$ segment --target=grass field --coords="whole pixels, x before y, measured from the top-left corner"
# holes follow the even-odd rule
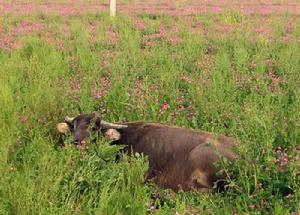
[[[93,10],[78,14],[56,11],[55,7],[45,13],[39,10],[40,5],[37,0],[33,5],[36,12],[30,14],[25,11],[26,4],[0,1],[0,60],[0,214],[198,214],[300,214],[300,34],[300,19],[297,12],[299,5],[296,1],[266,1],[275,6],[289,2],[295,10],[291,12],[245,13],[238,10],[218,10],[200,14],[184,15],[170,13],[162,14],[130,13],[130,8],[113,19],[103,12],[97,13]],[[228,167],[228,171],[236,175],[236,179],[232,180],[226,193],[173,192],[159,189],[153,185],[144,183],[143,175],[147,169],[147,158],[137,158],[128,163],[125,155],[120,163],[114,163],[114,156],[118,148],[109,146],[107,142],[98,142],[83,153],[69,143],[64,147],[59,146],[59,137],[55,130],[56,123],[62,121],[65,116],[105,110],[105,120],[113,122],[139,120],[159,122],[209,131],[234,137],[239,141],[241,158],[235,165]],[[178,1],[177,7],[184,5],[184,1]],[[209,7],[219,6],[213,1]]]

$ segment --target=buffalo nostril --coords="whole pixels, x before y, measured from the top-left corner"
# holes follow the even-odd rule
[[[81,141],[76,139],[72,141],[74,142],[73,143],[76,145],[80,144]]]

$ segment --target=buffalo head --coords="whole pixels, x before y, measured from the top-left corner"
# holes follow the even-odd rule
[[[65,117],[65,118],[64,122],[58,123],[56,127],[59,133],[64,134],[71,132],[73,139],[74,144],[80,144],[83,142],[94,133],[99,132],[103,134],[106,139],[111,140],[118,140],[120,137],[120,133],[116,130],[119,129],[125,128],[128,126],[126,125],[116,124],[107,122],[101,119],[103,118],[96,113],[92,113],[94,114],[83,114],[79,115],[76,117]]]

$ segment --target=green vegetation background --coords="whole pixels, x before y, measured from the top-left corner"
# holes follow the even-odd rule
[[[253,21],[251,17],[235,13],[218,14],[184,18],[167,16],[138,16],[120,15],[114,19],[104,15],[93,15],[61,17],[54,14],[45,16],[2,16],[0,20],[5,33],[25,20],[30,23],[43,22],[46,26],[43,31],[17,36],[20,46],[16,49],[0,51],[0,214],[145,214],[149,213],[166,214],[189,214],[198,212],[202,214],[288,214],[300,210],[299,202],[300,198],[299,184],[300,154],[298,146],[300,141],[300,64],[299,29],[295,28],[287,42],[278,39],[286,33],[285,24],[291,17],[287,15],[270,17],[270,24],[273,34],[271,39],[253,32]],[[79,111],[88,112],[107,109],[105,119],[114,122],[120,121],[143,120],[167,123],[229,135],[238,139],[241,145],[241,160],[229,169],[238,176],[230,184],[230,189],[226,194],[193,192],[175,194],[169,191],[156,189],[153,185],[143,183],[143,175],[147,169],[147,160],[139,157],[128,163],[125,156],[120,163],[114,163],[114,154],[118,149],[100,141],[85,152],[81,152],[72,145],[58,146],[59,139],[54,126],[68,115],[77,115]],[[236,27],[228,33],[208,29],[218,23]],[[194,23],[202,23],[201,31],[193,28]],[[68,25],[68,32],[61,33],[62,25]],[[294,18],[294,24],[299,26],[300,18]],[[293,190],[292,195],[284,196],[285,192]],[[110,160],[106,163],[103,158]]]

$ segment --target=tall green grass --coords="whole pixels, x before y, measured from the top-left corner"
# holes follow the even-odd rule
[[[8,17],[3,25],[11,27],[22,20],[42,20],[53,33],[54,38],[63,42],[64,49],[58,48],[45,39],[44,33],[18,37],[23,46],[18,49],[9,51],[0,50],[0,176],[0,214],[145,214],[149,213],[166,214],[183,213],[230,214],[235,211],[239,214],[288,214],[300,210],[299,173],[299,151],[294,151],[300,140],[300,90],[299,86],[300,48],[295,39],[285,42],[275,39],[270,41],[263,38],[249,38],[250,29],[238,30],[227,37],[207,37],[201,32],[191,32],[184,19],[165,16],[152,16],[133,17],[121,15],[115,19],[102,15],[97,16],[61,17],[51,15],[44,17]],[[101,140],[83,153],[67,142],[65,147],[59,147],[59,139],[54,126],[67,115],[73,115],[83,112],[99,111],[107,108],[105,119],[112,121],[127,121],[136,120],[157,121],[229,135],[239,139],[241,159],[228,170],[236,175],[227,194],[190,192],[174,194],[169,191],[161,190],[150,184],[145,184],[143,179],[147,169],[147,158],[136,158],[129,161],[125,155],[118,164],[114,162],[114,156],[118,149]],[[143,48],[143,35],[157,33],[162,25],[170,31],[174,22],[178,27],[182,43],[173,46],[167,39],[154,39],[155,46]],[[275,161],[276,157],[272,151],[280,147],[292,147],[288,164],[281,170]],[[226,23],[251,23],[250,18],[234,14],[226,14],[218,17]],[[110,80],[108,94],[97,100],[90,92],[93,87],[104,91],[101,77]],[[59,30],[63,23],[70,25],[70,34],[64,36]],[[89,25],[96,24],[96,39],[91,41]],[[137,20],[145,23],[147,28],[142,31],[135,28]],[[109,30],[118,35],[115,43],[107,34]],[[170,104],[169,108],[160,113],[163,103]],[[293,194],[286,197],[284,192],[291,190]],[[73,86],[76,81],[80,83],[80,89]],[[212,17],[197,17],[203,21]],[[279,79],[279,83],[272,79],[271,75]],[[177,101],[182,95],[184,102]],[[300,36],[296,29],[294,37]],[[180,104],[184,107],[178,110]]]

